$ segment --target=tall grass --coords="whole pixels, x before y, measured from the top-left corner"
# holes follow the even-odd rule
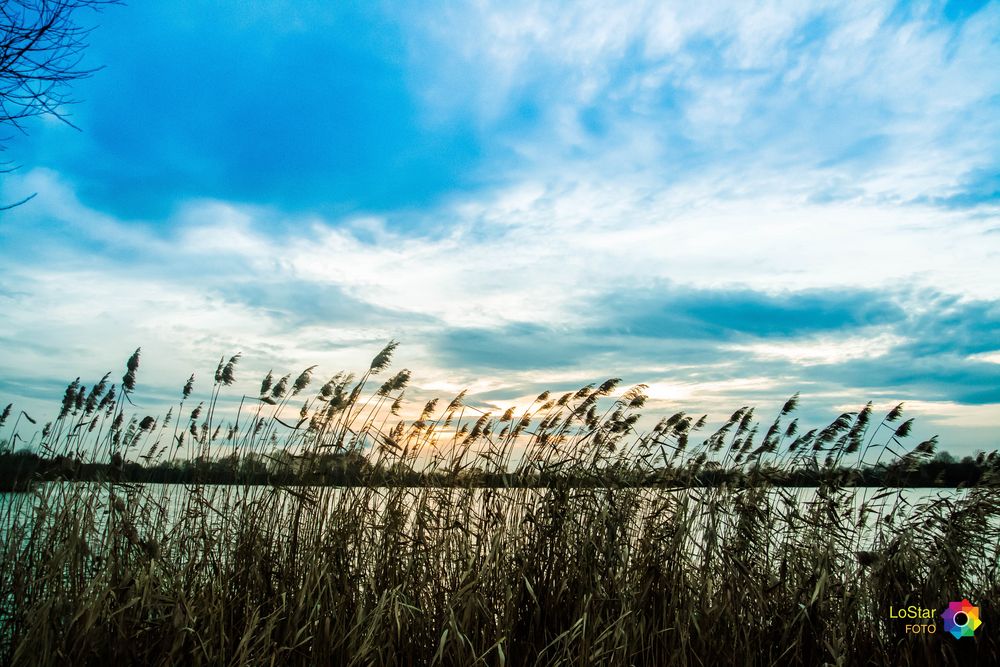
[[[886,489],[865,498],[843,484],[869,448],[911,464],[933,453],[932,440],[904,453],[900,444],[910,430],[896,409],[875,425],[870,407],[841,416],[828,427],[798,435],[792,398],[760,438],[751,409],[741,408],[716,432],[697,438],[706,421],[678,413],[643,434],[634,431],[644,399],[641,386],[621,393],[614,379],[560,396],[541,395],[527,410],[483,415],[458,397],[446,404],[432,401],[406,420],[399,416],[409,371],[386,376],[394,345],[389,345],[360,377],[340,373],[304,400],[314,370],[263,381],[258,398],[245,398],[235,413],[223,414],[219,396],[234,380],[239,356],[220,362],[207,404],[191,406],[189,381],[178,409],[162,419],[129,415],[140,361],[136,352],[117,391],[104,380],[89,390],[76,382],[68,387],[57,419],[44,427],[34,446],[73,459],[112,461],[205,456],[225,448],[244,461],[309,469],[323,452],[360,454],[381,469],[431,471],[454,482],[444,486],[273,487],[189,485],[181,489],[116,482],[114,472],[102,483],[49,483],[3,498],[0,575],[0,659],[7,664],[655,665],[778,664],[996,664],[1000,659],[996,630],[1000,544],[1000,499],[980,488],[909,506],[902,490]],[[984,624],[973,639],[908,634],[889,612],[913,604],[937,609],[966,596],[981,607]],[[475,488],[476,473],[539,474],[546,488]],[[778,488],[768,482],[775,473],[800,465],[819,471],[820,486],[814,490]],[[673,489],[621,486],[622,478],[644,479],[666,465],[675,471]],[[740,472],[722,485],[700,486],[704,475],[719,468]]]

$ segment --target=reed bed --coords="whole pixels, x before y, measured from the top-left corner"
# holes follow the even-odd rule
[[[0,659],[4,664],[285,665],[696,665],[999,664],[997,621],[1000,499],[984,487],[913,503],[897,488],[861,495],[846,484],[867,450],[910,466],[934,453],[933,440],[902,450],[909,428],[898,407],[875,424],[870,405],[811,432],[798,433],[793,396],[761,437],[751,409],[742,407],[716,432],[698,436],[707,420],[679,413],[640,433],[635,430],[644,399],[641,386],[622,392],[614,379],[557,397],[543,394],[526,410],[483,415],[460,396],[447,403],[431,401],[405,419],[399,416],[410,371],[387,375],[394,344],[388,345],[359,377],[339,373],[306,400],[313,371],[263,380],[259,395],[225,413],[219,398],[235,379],[238,356],[219,362],[208,402],[191,406],[193,379],[183,388],[181,404],[165,418],[132,415],[139,351],[129,359],[121,384],[69,385],[57,418],[41,429],[34,446],[69,461],[110,461],[107,478],[98,482],[49,482],[4,498],[0,511]],[[130,462],[217,456],[221,450],[238,466],[293,467],[302,483],[265,486],[192,484],[170,487],[122,482],[115,473]],[[889,608],[942,607],[967,597],[980,606],[983,625],[973,638],[907,633]],[[330,455],[362,458],[381,483],[338,488],[309,485],[311,468]],[[798,466],[816,471],[820,485],[809,490],[776,487],[773,478]],[[484,477],[543,480],[538,485],[484,488],[477,482]],[[387,484],[393,473],[406,480],[417,469],[427,484]],[[670,486],[622,483],[669,478]]]

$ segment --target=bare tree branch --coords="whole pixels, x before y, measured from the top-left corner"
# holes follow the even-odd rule
[[[82,64],[87,37],[90,31],[77,23],[80,9],[99,9],[104,5],[117,4],[117,0],[0,0],[0,128],[12,127],[24,133],[23,121],[33,117],[50,115],[75,128],[63,109],[76,101],[70,97],[71,84],[94,73],[98,68],[86,68]],[[32,199],[33,195],[11,205],[0,204],[0,211],[12,208]]]

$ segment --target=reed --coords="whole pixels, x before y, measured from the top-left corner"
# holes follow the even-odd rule
[[[360,377],[340,372],[304,399],[315,370],[264,379],[257,397],[245,397],[236,411],[223,410],[220,397],[234,381],[240,355],[220,362],[207,403],[190,406],[193,379],[184,386],[179,404],[162,418],[134,413],[140,354],[130,357],[121,386],[70,384],[56,418],[28,441],[41,451],[75,462],[113,461],[105,481],[38,483],[31,492],[6,495],[0,510],[0,660],[5,664],[418,665],[997,664],[1000,660],[996,629],[1000,551],[1000,499],[984,487],[911,505],[902,490],[886,488],[864,498],[847,486],[856,452],[877,448],[905,469],[933,454],[933,440],[904,451],[909,421],[897,427],[901,406],[875,425],[870,406],[799,435],[793,396],[761,437],[751,409],[742,407],[716,432],[697,436],[708,419],[677,413],[644,432],[636,431],[644,387],[617,392],[617,379],[554,397],[545,392],[524,412],[481,413],[460,396],[446,404],[431,400],[409,418],[400,417],[409,370],[376,381],[389,367],[395,343],[380,352]],[[217,456],[231,453],[234,464],[296,469],[303,481],[325,453],[363,457],[371,470],[424,473],[421,486],[371,484],[340,488],[307,485],[148,485],[123,482],[114,474],[130,462]],[[908,634],[889,612],[912,604],[937,608],[966,597],[979,604],[984,624],[973,639]],[[534,488],[480,488],[475,480],[484,475],[534,477],[545,484]],[[817,472],[815,490],[777,487],[774,478],[799,466]],[[670,486],[641,486],[669,468]],[[705,478],[727,472],[723,482],[706,487]]]

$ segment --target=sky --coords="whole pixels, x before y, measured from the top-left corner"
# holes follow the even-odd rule
[[[961,456],[1000,444],[1000,2],[541,3],[509,0],[495,3],[157,2],[108,7],[79,19],[92,28],[84,64],[102,69],[74,85],[68,125],[52,117],[35,119],[5,138],[5,157],[20,168],[0,176],[0,201],[34,200],[0,214],[0,402],[51,413],[73,377],[90,385],[143,347],[137,402],[146,409],[175,398],[192,370],[205,394],[218,357],[243,352],[239,376],[248,395],[270,367],[283,374],[318,364],[318,375],[361,369],[390,338],[400,342],[395,365],[413,370],[412,397],[450,397],[465,387],[480,406],[524,405],[542,390],[564,390],[612,377],[649,385],[649,415],[684,410],[722,420],[743,404],[772,415],[788,396],[800,391],[802,415],[820,425],[871,400],[882,411],[904,400],[917,439],[939,433],[942,447]]]

